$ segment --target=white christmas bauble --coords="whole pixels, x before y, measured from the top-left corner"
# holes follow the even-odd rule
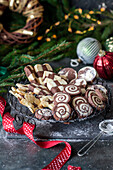
[[[88,37],[86,38],[85,38],[78,43],[77,48],[77,54],[79,59],[83,61],[84,64],[93,64],[93,62],[98,53],[101,48],[102,50],[102,47],[99,41],[94,38]]]

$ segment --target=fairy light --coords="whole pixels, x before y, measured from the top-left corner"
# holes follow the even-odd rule
[[[78,8],[74,10],[74,11],[64,15],[64,19],[60,22],[61,21],[58,21],[52,25],[51,24],[50,28],[46,29],[45,34],[46,34],[52,30],[53,28],[53,27],[57,26],[62,23],[69,19],[68,28],[67,27],[68,32],[72,33],[73,31],[71,25],[72,21],[74,21],[74,19],[77,20],[81,19],[80,18],[80,17],[89,19],[90,20],[94,22],[97,22],[98,25],[101,25],[101,21],[100,21],[96,19],[91,17],[92,14],[101,14],[102,10],[98,11],[94,11],[92,10],[87,13],[83,14],[83,12],[81,8]],[[88,31],[93,31],[94,29],[93,23],[88,29],[82,31],[78,30],[75,31],[76,34],[84,34]],[[51,38],[57,39],[55,38],[57,38],[56,34],[54,34],[50,37],[52,38],[47,37],[46,40],[47,42],[51,41]],[[39,40],[40,40],[44,37],[40,36],[36,39]],[[79,13],[79,15],[75,14],[78,13]]]
[[[56,34],[52,35],[52,38],[56,39],[58,37],[55,35]]]
[[[59,21],[54,24],[56,26],[58,26],[60,23],[60,21]]]
[[[38,37],[37,38],[38,41],[42,40],[43,36],[40,36]]]
[[[93,21],[98,21],[96,19],[92,18],[90,19]]]
[[[100,7],[100,11],[103,12],[106,10],[103,6],[101,9]]]
[[[78,8],[79,13],[82,14],[82,9],[80,8]]]
[[[46,29],[45,34],[47,34],[50,30],[51,29]]]
[[[70,17],[67,15],[64,16],[65,20],[66,20]]]
[[[72,28],[69,27],[68,29],[69,30],[67,31],[72,33]]]
[[[79,19],[79,16],[77,15],[72,16],[75,18],[73,19]]]
[[[72,34],[72,28],[71,27],[72,19],[69,23],[68,28],[68,32],[71,32]]]
[[[88,14],[85,15],[87,19],[90,19],[92,17]]]
[[[101,21],[97,20],[97,24],[100,25],[101,25]]]
[[[46,38],[46,41],[49,42],[52,40],[50,38]]]
[[[94,11],[89,11],[89,14],[94,14]]]
[[[82,34],[83,33],[79,30],[78,30],[74,33],[78,34]]]
[[[88,30],[89,31],[90,31],[94,30],[94,26],[90,26]]]
[[[84,34],[88,31],[85,30],[81,33]]]

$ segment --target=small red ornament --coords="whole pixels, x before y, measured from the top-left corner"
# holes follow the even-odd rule
[[[101,50],[100,50],[98,54],[95,58],[93,65],[100,77],[106,79],[113,79],[113,52],[108,52]]]

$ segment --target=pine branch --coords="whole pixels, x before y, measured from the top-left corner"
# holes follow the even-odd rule
[[[22,66],[26,65],[31,64],[39,60],[39,59],[47,57],[47,55],[51,55],[50,54],[52,55],[54,52],[54,54],[58,52],[59,51],[63,50],[63,47],[65,49],[69,47],[70,46],[70,42],[62,41],[64,42],[62,42],[59,44],[55,45],[49,49],[46,50],[42,53],[35,57],[36,58],[31,61],[27,63],[22,64],[21,66]]]
[[[3,87],[13,86],[16,85],[12,82],[13,83],[7,82],[2,83],[0,84],[0,88]],[[2,93],[4,89],[5,90],[4,88],[2,91]]]
[[[16,79],[16,78],[20,78],[26,75],[24,74],[26,73],[23,73],[19,74],[11,75],[4,79],[0,81],[0,85],[1,84],[4,82],[5,82]]]

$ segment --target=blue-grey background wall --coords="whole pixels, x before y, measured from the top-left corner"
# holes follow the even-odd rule
[[[70,4],[71,6],[75,6],[76,8],[80,8],[79,7],[83,9],[95,9],[93,8],[98,9],[103,5],[104,5],[109,9],[113,9],[113,0],[70,0]]]

